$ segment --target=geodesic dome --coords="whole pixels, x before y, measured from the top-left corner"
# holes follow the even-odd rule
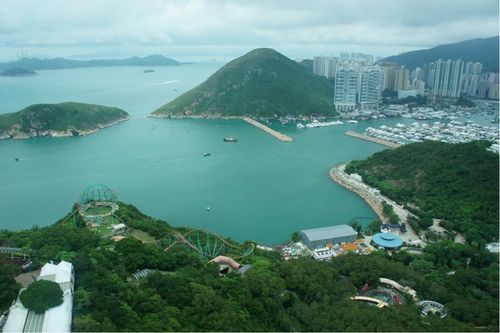
[[[95,184],[87,187],[79,198],[78,207],[79,214],[83,217],[86,222],[102,223],[103,218],[111,215],[119,208],[117,202],[118,199],[116,193],[111,190],[108,186],[101,184]]]
[[[107,186],[103,184],[94,184],[87,187],[84,191],[80,197],[79,202],[80,205],[86,205],[95,202],[104,202],[115,203],[117,200],[117,195]]]

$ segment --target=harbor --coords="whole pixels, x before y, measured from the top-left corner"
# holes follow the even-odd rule
[[[396,148],[400,146],[400,144],[383,139],[384,138],[375,137],[363,134],[353,131],[347,131],[345,134],[349,136],[353,137],[372,142],[392,148]]]
[[[486,140],[492,142],[491,150],[498,153],[499,149],[499,128],[484,126],[471,121],[462,122],[454,120],[450,122],[443,122],[423,123],[415,122],[410,125],[398,123],[395,127],[382,125],[378,128],[370,127],[366,128],[364,137],[378,140],[392,144],[399,145],[429,140],[434,141],[440,141],[448,143],[463,143],[478,140]]]
[[[285,142],[292,142],[293,140],[292,138],[284,134],[274,130],[251,118],[249,117],[243,117],[242,119],[252,125],[260,129],[273,136],[279,140]]]

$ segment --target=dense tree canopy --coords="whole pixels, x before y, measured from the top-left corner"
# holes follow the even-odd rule
[[[19,271],[15,266],[11,264],[6,256],[0,256],[0,312],[8,307],[16,296],[19,288],[14,279]]]
[[[38,313],[43,313],[48,309],[62,304],[63,300],[63,294],[61,289],[58,283],[52,281],[46,280],[39,280],[34,282],[25,290],[20,294],[20,299],[22,303],[25,307]]]
[[[449,144],[441,142],[426,141],[421,143],[409,144],[393,150],[381,151],[362,161],[353,161],[347,167],[345,171],[362,175],[365,182],[380,189],[383,194],[403,204],[409,204],[410,208],[421,217],[420,226],[424,228],[430,226],[429,216],[444,219],[443,225],[448,229],[455,230],[464,234],[467,240],[481,243],[498,239],[499,201],[499,156],[485,149],[492,143],[484,141],[478,141],[460,144]]]
[[[484,330],[498,331],[498,256],[470,246],[439,241],[425,249],[423,255],[413,255],[403,251],[390,256],[382,251],[366,256],[350,254],[336,258],[330,262],[319,262],[308,257],[290,261],[281,261],[277,252],[257,251],[240,262],[254,265],[243,276],[234,272],[221,277],[217,266],[202,259],[187,247],[178,246],[166,252],[156,244],[147,244],[131,238],[114,243],[91,232],[86,228],[64,223],[58,223],[50,227],[16,232],[0,231],[0,246],[5,245],[30,247],[37,251],[40,264],[52,258],[71,254],[76,276],[74,303],[73,330],[78,331],[471,331],[479,327]],[[367,284],[375,288],[380,277],[390,278],[416,289],[420,298],[434,300],[444,304],[450,314],[444,320],[434,316],[422,318],[418,308],[410,299],[406,305],[396,305],[383,309],[349,299]],[[121,204],[118,213],[129,227],[135,225],[162,236],[172,226],[141,214],[134,206]],[[143,268],[161,270],[137,281],[131,277],[131,273]]]

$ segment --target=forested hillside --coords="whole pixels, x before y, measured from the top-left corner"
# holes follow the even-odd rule
[[[349,164],[345,171],[362,175],[365,182],[379,189],[384,194],[402,204],[416,205],[420,215],[427,215],[446,220],[441,224],[450,229],[464,233],[467,240],[479,242],[498,240],[499,228],[499,159],[497,154],[486,150],[492,143],[481,141],[460,144],[449,144],[441,142],[426,141],[426,142],[405,145],[397,149],[381,151],[362,161],[354,161]]]
[[[156,243],[146,243],[130,238],[115,243],[88,230],[79,219],[74,226],[70,217],[49,227],[15,232],[0,230],[0,246],[28,247],[37,251],[36,264],[40,265],[49,260],[68,260],[74,264],[76,277],[73,324],[73,331],[464,331],[483,330],[498,331],[498,256],[470,246],[443,242],[428,246],[422,255],[413,255],[403,252],[388,256],[384,251],[364,256],[351,254],[336,258],[331,262],[320,262],[307,258],[285,262],[280,260],[278,253],[258,250],[241,262],[254,265],[243,275],[232,273],[220,277],[217,266],[202,259],[186,247],[177,247],[166,252]],[[392,278],[417,290],[420,298],[434,300],[444,304],[449,314],[444,320],[432,315],[422,318],[418,307],[409,299],[407,305],[396,305],[383,309],[350,299],[366,284],[375,286],[380,277]],[[164,222],[145,216],[132,206],[121,204],[117,214],[129,227],[161,238],[174,229]],[[0,305],[5,310],[17,291],[9,263],[2,259]],[[143,267],[164,271],[137,281],[130,275]]]

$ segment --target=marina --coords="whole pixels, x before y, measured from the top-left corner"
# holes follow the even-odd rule
[[[480,125],[472,121],[462,122],[454,120],[448,122],[434,122],[430,124],[415,122],[410,125],[398,123],[395,127],[382,125],[378,128],[368,127],[365,131],[365,137],[379,140],[399,145],[428,140],[435,141],[440,141],[450,143],[463,143],[478,140],[487,140],[492,142],[492,150],[498,153],[499,141],[499,132],[498,128]]]

